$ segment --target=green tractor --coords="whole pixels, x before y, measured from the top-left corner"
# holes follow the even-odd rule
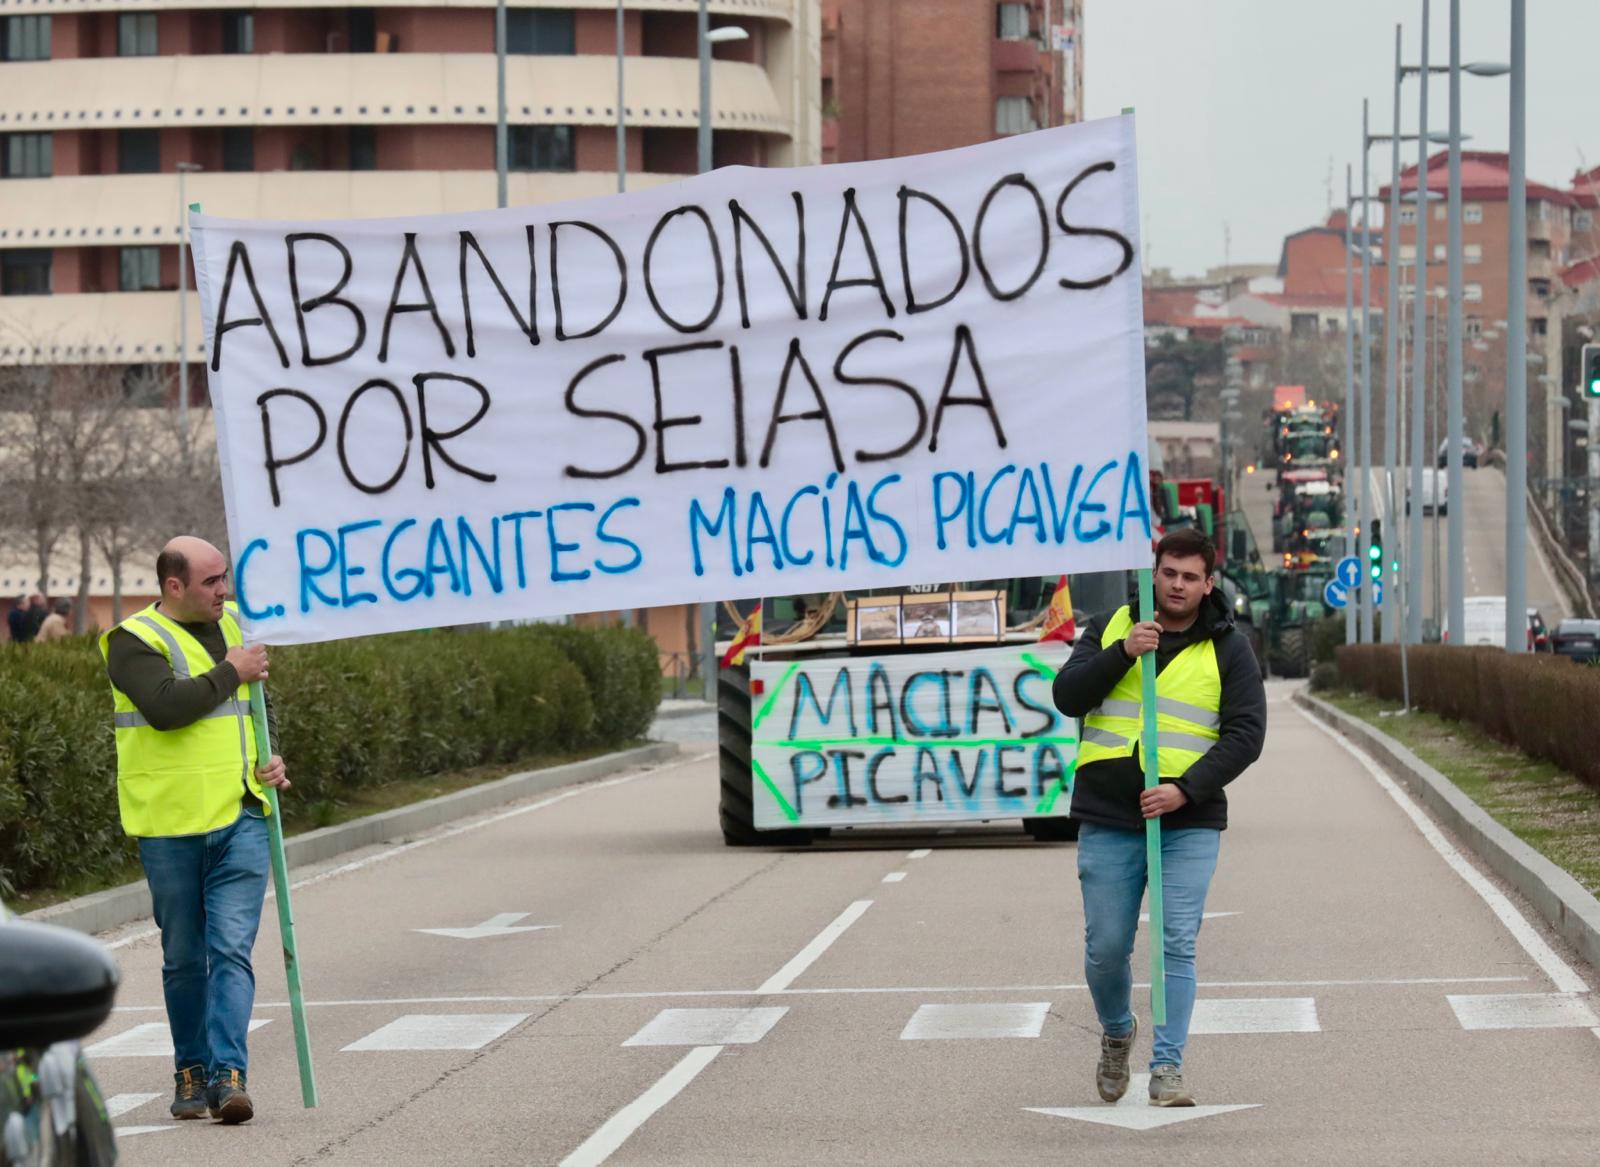
[[[1309,676],[1314,659],[1315,625],[1328,613],[1323,594],[1327,584],[1334,576],[1335,559],[1302,552],[1295,555],[1290,566],[1275,568],[1268,572],[1270,614],[1267,639],[1267,657],[1272,672],[1280,676],[1294,678]]]

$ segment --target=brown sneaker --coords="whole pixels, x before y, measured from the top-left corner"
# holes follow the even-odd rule
[[[199,1119],[207,1113],[206,1079],[206,1068],[200,1064],[177,1071],[174,1076],[176,1084],[175,1095],[170,1108],[171,1115],[178,1120]]]
[[[253,1105],[247,1092],[245,1075],[239,1070],[219,1071],[207,1089],[207,1098],[210,1116],[228,1125],[240,1124],[253,1118]]]
[[[1166,1107],[1193,1107],[1196,1103],[1193,1095],[1185,1086],[1179,1067],[1169,1064],[1162,1064],[1152,1068],[1149,1086],[1149,1099],[1151,1105]]]
[[[1123,1097],[1129,1086],[1129,1059],[1138,1031],[1136,1016],[1132,1028],[1126,1036],[1115,1037],[1102,1033],[1101,1053],[1096,1072],[1096,1084],[1100,1097],[1108,1103],[1114,1103]]]

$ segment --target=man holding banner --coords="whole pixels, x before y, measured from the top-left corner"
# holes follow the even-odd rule
[[[266,787],[288,788],[283,759],[275,755],[258,764],[248,685],[268,675],[266,648],[244,645],[236,610],[226,601],[228,566],[220,550],[195,536],[172,539],[157,559],[161,599],[100,638],[113,692],[120,814],[125,833],[137,838],[163,948],[163,985],[176,1062],[173,1118],[211,1117],[231,1125],[253,1118],[253,1104],[246,1090],[247,1033],[255,994],[251,955],[262,911],[269,863]]]
[[[1180,1070],[1196,993],[1195,944],[1228,813],[1224,788],[1261,755],[1267,707],[1258,666],[1246,639],[1235,630],[1232,612],[1213,587],[1216,548],[1200,531],[1185,529],[1168,533],[1157,545],[1154,577],[1155,619],[1135,622],[1129,606],[1090,621],[1053,686],[1059,710],[1084,720],[1070,815],[1081,822],[1077,858],[1085,912],[1085,974],[1103,1031],[1096,1081],[1101,1098],[1114,1103],[1126,1093],[1137,1022],[1131,1010],[1131,954],[1146,882],[1145,820],[1160,817],[1167,1017],[1155,1030],[1149,1096],[1155,1106],[1194,1106]],[[1155,650],[1160,784],[1146,790],[1138,745],[1142,717],[1140,656]]]

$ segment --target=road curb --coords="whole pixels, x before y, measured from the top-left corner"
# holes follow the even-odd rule
[[[658,742],[561,766],[523,772],[428,800],[285,839],[285,856],[290,869],[316,863],[363,847],[417,834],[454,821],[562,787],[595,781],[627,769],[665,761],[681,752],[675,743]],[[23,918],[97,934],[152,915],[147,885],[141,880],[29,912]]]
[[[1302,690],[1294,695],[1295,701],[1367,750],[1495,873],[1523,895],[1555,930],[1592,966],[1600,969],[1600,903],[1569,874],[1514,835],[1457,788],[1446,776],[1420,759],[1412,751],[1375,728]]]
[[[669,699],[663,701],[656,711],[656,720],[667,720],[714,712],[715,707],[704,701],[696,699]]]

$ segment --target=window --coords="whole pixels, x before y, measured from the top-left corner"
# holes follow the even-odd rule
[[[1528,336],[1547,336],[1547,319],[1543,317],[1530,317],[1528,320]]]
[[[568,126],[511,126],[508,131],[508,168],[515,171],[571,171],[575,169],[572,128]]]
[[[1482,248],[1480,244],[1465,244],[1463,247],[1463,263],[1470,265],[1475,265],[1481,263],[1482,259]]]
[[[372,127],[364,126],[351,126],[348,131],[347,143],[348,149],[348,168],[353,171],[368,171],[377,169],[375,133]]]
[[[1412,225],[1416,223],[1417,219],[1416,206],[1402,206],[1399,210],[1397,222],[1401,225]]]
[[[1528,242],[1530,256],[1535,258],[1548,259],[1552,256],[1551,240],[1545,239],[1533,239]]]
[[[1038,128],[1030,98],[1021,96],[999,97],[995,104],[995,133],[1002,136],[1029,132]]]
[[[121,247],[120,257],[119,291],[132,292],[160,289],[160,252],[158,247],[153,246]]]
[[[6,17],[3,26],[3,43],[0,47],[0,57],[7,61],[47,60],[51,55],[51,17],[42,15]]]
[[[1404,303],[1408,303],[1414,300],[1416,288],[1414,284],[1409,284],[1403,283],[1399,285],[1398,294],[1400,301]]]
[[[1416,248],[1414,244],[1400,244],[1398,253],[1401,264],[1407,264],[1414,263],[1416,258]]]
[[[0,295],[42,295],[51,293],[51,269],[53,252],[47,249],[17,249],[0,252]]]
[[[124,13],[118,15],[118,55],[126,57],[133,56],[152,56],[158,54],[157,14],[152,12],[142,13]]]
[[[3,136],[4,147],[3,158],[3,177],[10,178],[50,177],[52,173],[52,135],[48,133],[15,133]]]
[[[1442,222],[1446,220],[1448,208],[1446,202],[1435,203],[1433,216],[1434,220]]]
[[[1463,223],[1468,224],[1483,223],[1483,209],[1481,205],[1468,203],[1463,205],[1462,212]]]
[[[996,38],[1004,40],[1024,40],[1030,37],[1030,17],[1028,4],[1007,2],[996,4]]]
[[[1464,319],[1464,337],[1469,340],[1476,340],[1480,338],[1483,332],[1483,322],[1481,317],[1469,316]]]
[[[1433,262],[1444,262],[1447,258],[1447,246],[1443,244],[1436,244],[1433,248]]]
[[[232,11],[222,13],[222,53],[227,54],[253,54],[253,11]]]
[[[124,129],[118,132],[118,172],[123,174],[146,173],[157,173],[160,169],[159,131],[151,129],[131,130]]]
[[[224,127],[221,132],[221,141],[222,169],[227,172],[249,172],[254,170],[254,128],[247,127]]]
[[[575,55],[575,19],[573,10],[513,9],[507,13],[507,52],[516,54]]]
[[[1579,211],[1574,213],[1573,222],[1573,226],[1576,231],[1588,231],[1592,229],[1594,224],[1593,213],[1586,211]]]
[[[1483,289],[1481,284],[1475,283],[1468,283],[1463,285],[1463,300],[1466,302],[1481,302],[1483,298]]]
[[[1538,299],[1549,299],[1551,292],[1551,281],[1546,278],[1535,278],[1529,280],[1529,294]]]

